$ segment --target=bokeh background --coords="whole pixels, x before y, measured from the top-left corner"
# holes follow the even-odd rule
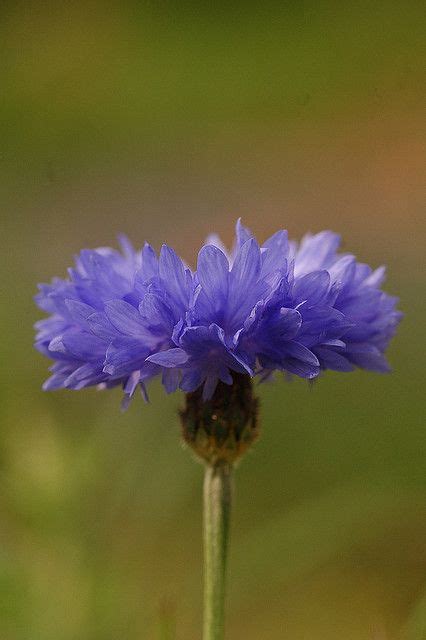
[[[373,265],[388,264],[387,291],[400,296],[405,318],[389,353],[395,371],[386,377],[367,373],[327,374],[315,386],[282,380],[258,388],[262,406],[262,438],[238,470],[231,548],[227,638],[237,640],[424,640],[426,636],[426,442],[424,418],[424,262],[423,174],[424,128],[424,2],[284,2],[276,6],[267,3],[77,2],[7,2],[1,2],[0,111],[1,298],[0,387],[0,640],[186,640],[201,637],[201,468],[180,445],[176,411],[183,399],[177,394],[168,398],[153,384],[149,406],[137,399],[126,414],[119,413],[120,391],[41,392],[49,363],[32,349],[33,324],[41,315],[32,302],[36,283],[64,273],[79,248],[116,244],[116,234],[126,232],[136,244],[169,242],[192,264],[202,239],[216,229],[229,244],[238,215],[262,238],[285,226],[295,238],[327,227],[342,232],[345,248]]]

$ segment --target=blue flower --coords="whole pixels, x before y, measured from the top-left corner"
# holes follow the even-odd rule
[[[237,222],[235,244],[229,255],[217,236],[211,236],[199,252],[196,269],[191,272],[171,248],[164,245],[158,256],[148,243],[141,251],[135,251],[127,239],[121,238],[121,252],[106,248],[80,252],[66,280],[54,279],[50,285],[40,285],[36,301],[51,316],[37,323],[36,349],[54,360],[52,375],[44,385],[44,389],[123,386],[125,407],[138,387],[146,394],[146,382],[160,374],[167,393],[179,388],[188,393],[203,386],[203,398],[210,399],[219,381],[232,385],[233,372],[267,379],[275,370],[313,380],[324,369],[349,371],[357,367],[383,372],[388,370],[384,352],[402,316],[396,309],[397,300],[380,290],[384,268],[373,271],[350,255],[338,254],[339,237],[329,231],[305,237],[299,246],[288,241],[287,232],[279,231],[260,246],[249,230]]]

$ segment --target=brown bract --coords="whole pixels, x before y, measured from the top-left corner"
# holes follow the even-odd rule
[[[180,412],[183,439],[191,448],[199,458],[211,465],[227,462],[232,464],[241,457],[250,447],[259,435],[258,420],[258,399],[254,397],[251,379],[248,375],[233,373],[233,385],[227,385],[220,381],[212,398],[209,402],[202,399],[202,388],[186,395],[186,401],[184,409]]]

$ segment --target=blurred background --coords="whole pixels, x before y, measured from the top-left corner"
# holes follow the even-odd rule
[[[1,236],[0,447],[0,640],[187,640],[201,637],[201,468],[181,446],[176,411],[183,399],[177,394],[167,397],[153,384],[149,406],[138,397],[124,416],[119,410],[120,391],[41,392],[49,363],[32,349],[33,323],[41,316],[32,299],[37,283],[65,273],[80,248],[116,244],[117,233],[126,232],[136,244],[170,242],[190,264],[206,234],[215,229],[229,244],[238,215],[262,240],[279,228],[287,228],[293,238],[329,227],[342,233],[345,248],[373,265],[388,264],[387,291],[400,296],[405,318],[389,354],[395,372],[385,377],[363,372],[326,375],[312,388],[300,381],[261,386],[262,438],[238,470],[231,548],[227,638],[237,640],[424,640],[426,636],[426,440],[424,418],[424,292],[421,288],[426,225],[422,215],[424,130],[424,2],[285,2],[276,7],[267,3],[77,2],[4,2],[0,9],[0,174]]]

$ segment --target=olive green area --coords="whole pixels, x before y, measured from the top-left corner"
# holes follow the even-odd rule
[[[384,376],[359,371],[348,374],[327,373],[313,384],[281,377],[257,387],[261,436],[236,470],[228,569],[227,640],[424,640],[426,632],[426,440],[424,413],[424,234],[423,148],[424,134],[424,2],[339,2],[246,3],[209,7],[199,3],[5,2],[0,7],[0,239],[1,245],[0,352],[0,640],[185,640],[199,638],[202,627],[202,468],[182,445],[178,412],[185,406],[182,394],[167,396],[157,382],[150,387],[150,405],[137,396],[126,414],[120,413],[120,391],[41,392],[49,363],[32,349],[33,323],[43,315],[32,302],[37,282],[64,275],[79,248],[115,244],[117,232],[126,231],[135,242],[171,243],[191,265],[206,234],[215,229],[230,243],[233,223],[240,214],[262,240],[283,226],[294,236],[328,227],[343,233],[344,249],[375,266],[388,264],[387,291],[400,296],[405,317],[388,354],[394,372]]]

